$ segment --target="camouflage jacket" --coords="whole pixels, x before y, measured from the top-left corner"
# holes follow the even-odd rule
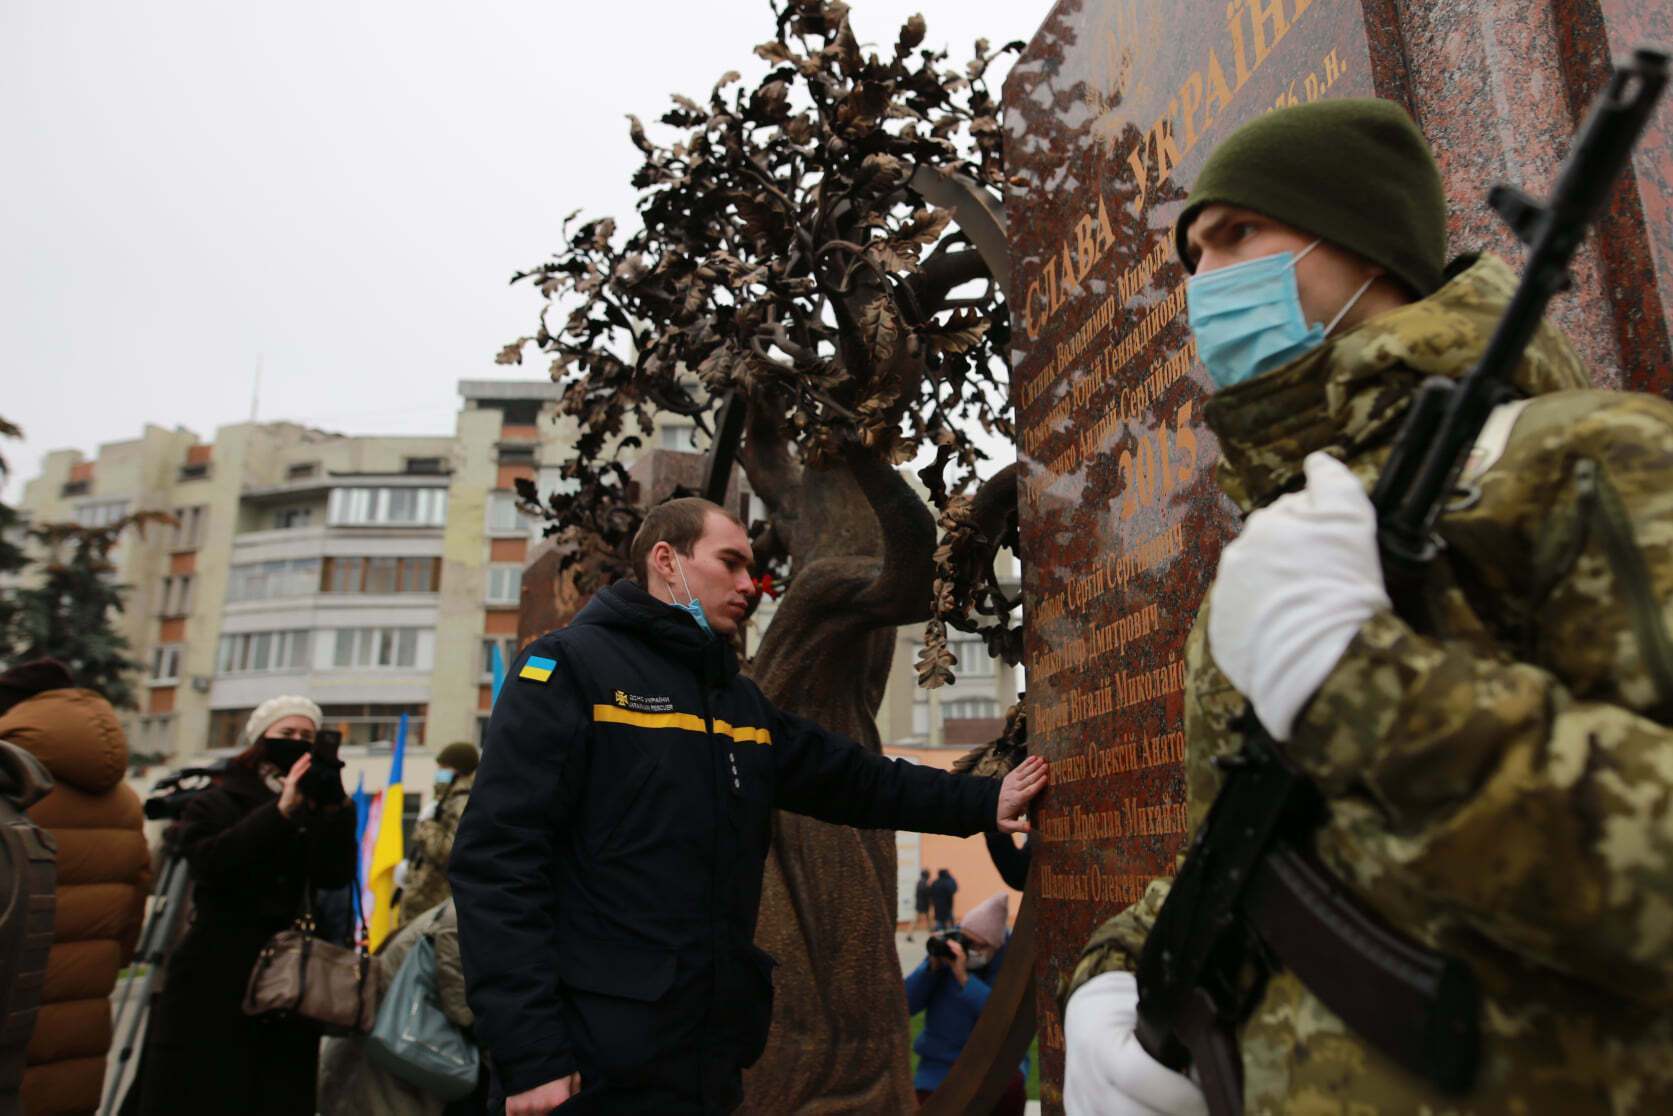
[[[1277,972],[1240,1032],[1249,1113],[1673,1113],[1673,730],[1673,647],[1666,636],[1673,584],[1673,406],[1657,397],[1589,390],[1579,358],[1553,327],[1542,326],[1515,379],[1529,397],[1474,497],[1442,519],[1447,551],[1424,589],[1431,614],[1421,632],[1390,613],[1369,620],[1295,724],[1288,750],[1327,794],[1331,813],[1316,842],[1319,855],[1369,906],[1418,940],[1469,961],[1483,987],[1483,1057],[1475,1089],[1462,1099],[1443,1096],[1362,1041],[1288,972]],[[1375,318],[1287,367],[1217,395],[1205,412],[1222,445],[1221,485],[1246,511],[1300,485],[1304,454],[1327,449],[1371,486],[1417,382],[1425,375],[1460,376],[1482,349],[1515,284],[1504,263],[1485,256],[1429,298]],[[1231,723],[1245,704],[1207,653],[1205,606],[1187,643],[1187,778],[1191,827],[1200,824],[1220,784],[1211,760],[1240,746]],[[1064,991],[1105,970],[1132,969],[1170,883],[1161,879],[1094,935]]]
[[[402,924],[439,905],[452,896],[446,870],[455,838],[474,780],[474,772],[467,775],[458,775],[439,798],[435,815],[416,824],[413,831],[408,856],[410,867],[402,895],[400,918]]]

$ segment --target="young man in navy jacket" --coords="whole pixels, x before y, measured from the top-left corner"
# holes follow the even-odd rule
[[[730,642],[748,607],[752,554],[744,527],[713,503],[685,498],[652,509],[632,547],[636,577],[600,591],[571,625],[534,641],[517,660],[493,713],[485,753],[450,863],[470,1005],[506,1096],[506,1116],[596,1112],[726,1113],[742,1101],[741,1070],[760,1057],[772,1008],[772,958],[752,945],[773,809],[787,809],[838,824],[953,834],[1027,831],[1026,805],[1048,782],[1044,761],[1030,758],[1000,782],[884,759],[843,737],[775,708],[739,670]]]

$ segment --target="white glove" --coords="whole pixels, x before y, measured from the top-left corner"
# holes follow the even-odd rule
[[[421,808],[417,815],[416,821],[421,822],[431,820],[436,816],[439,808],[439,801],[433,797],[428,803]]]
[[[408,876],[410,871],[410,862],[406,860],[401,860],[395,867],[393,874],[394,885],[396,889],[404,888]]]
[[[1251,514],[1241,535],[1224,549],[1210,597],[1208,640],[1213,659],[1236,688],[1250,700],[1261,722],[1278,741],[1288,740],[1295,718],[1332,671],[1363,623],[1391,605],[1382,580],[1374,508],[1359,482],[1347,467],[1325,453],[1312,453],[1305,460],[1307,487]]]
[[[1068,1003],[1064,1019],[1066,1055],[1063,1097],[1066,1116],[1207,1116],[1209,1110],[1201,1088],[1188,1077],[1168,1069],[1145,1053],[1136,1036],[1138,996],[1134,975],[1126,972],[1109,972],[1093,978],[1076,991]]]

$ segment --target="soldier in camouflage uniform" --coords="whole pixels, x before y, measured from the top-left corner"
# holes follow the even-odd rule
[[[446,870],[456,834],[468,801],[479,759],[478,749],[470,743],[458,742],[446,746],[437,756],[437,778],[432,813],[417,822],[413,831],[400,909],[400,922],[403,926],[414,918],[439,905],[452,895]]]
[[[1526,399],[1499,409],[1469,460],[1461,498],[1439,523],[1446,550],[1433,567],[1420,628],[1393,613],[1382,593],[1369,491],[1420,379],[1461,376],[1481,353],[1516,284],[1505,263],[1483,255],[1426,290],[1424,273],[1393,261],[1382,228],[1326,227],[1340,191],[1379,224],[1419,245],[1442,225],[1438,176],[1420,134],[1399,114],[1411,138],[1355,158],[1355,142],[1399,112],[1379,102],[1329,102],[1270,114],[1229,137],[1204,168],[1178,227],[1187,267],[1237,248],[1203,243],[1192,226],[1231,209],[1251,216],[1250,243],[1277,230],[1302,244],[1322,236],[1410,289],[1404,303],[1356,321],[1295,357],[1218,391],[1204,413],[1222,448],[1221,486],[1251,519],[1230,547],[1187,645],[1187,777],[1191,828],[1200,825],[1222,781],[1212,761],[1240,749],[1235,721],[1247,701],[1323,791],[1330,809],[1315,844],[1320,858],[1362,902],[1411,938],[1469,963],[1482,989],[1482,1060],[1472,1092],[1452,1098],[1403,1070],[1345,1025],[1287,970],[1276,971],[1239,1034],[1249,1113],[1673,1113],[1673,800],[1673,642],[1667,629],[1673,565],[1673,406],[1656,397],[1591,390],[1578,355],[1555,329],[1543,324],[1513,380]],[[1095,933],[1065,985],[1069,1111],[1202,1111],[1200,1095],[1181,1095],[1178,1076],[1144,1059],[1173,1103],[1124,1108],[1115,1051],[1132,1060],[1132,971],[1170,886],[1164,878]],[[1329,623],[1282,633],[1320,600],[1352,599]],[[1392,150],[1408,162],[1397,199],[1387,181]],[[1295,267],[1302,303],[1308,302],[1306,268]]]

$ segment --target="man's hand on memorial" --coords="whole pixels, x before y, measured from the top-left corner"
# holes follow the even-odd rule
[[[1049,784],[1049,770],[1047,762],[1041,757],[1034,756],[1025,760],[1008,774],[1002,782],[997,813],[998,832],[1007,833],[1030,832],[1031,827],[1026,815],[1030,801]]]
[[[1287,740],[1296,717],[1332,671],[1363,624],[1390,605],[1381,574],[1375,511],[1360,482],[1344,464],[1317,451],[1305,458],[1306,489],[1284,496],[1250,516],[1241,535],[1224,549],[1210,597],[1207,641],[1214,661],[1241,694],[1248,698],[1264,726],[1279,741]]]
[[[505,1116],[546,1116],[553,1109],[562,1105],[580,1090],[580,1075],[575,1073],[507,1098],[505,1106]]]

